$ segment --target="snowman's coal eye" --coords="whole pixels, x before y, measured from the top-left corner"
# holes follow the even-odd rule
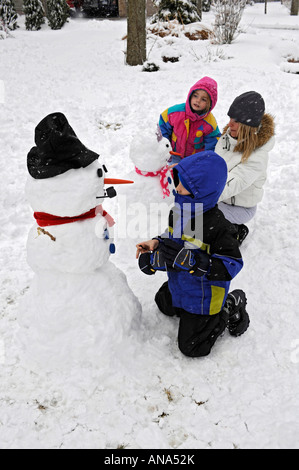
[[[103,165],[103,168],[105,172],[109,172],[108,171],[105,165]]]
[[[169,148],[169,144],[166,144],[166,147]]]
[[[100,178],[103,176],[103,172],[102,168],[99,168],[97,171],[98,178],[99,176]]]

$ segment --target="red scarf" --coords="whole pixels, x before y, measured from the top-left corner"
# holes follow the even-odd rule
[[[70,217],[63,217],[57,216],[43,212],[34,212],[34,217],[36,220],[37,224],[41,227],[49,226],[66,224],[83,220],[93,218],[100,213],[107,221],[110,228],[115,222],[111,216],[104,210],[103,211],[102,205],[99,205],[94,208],[89,210],[89,211],[78,216]]]
[[[135,166],[135,171],[140,175],[154,177],[159,176],[163,194],[163,198],[171,196],[170,195],[169,185],[167,177],[167,173],[169,169],[167,165],[166,166],[157,171],[152,172],[148,171],[144,171],[140,170]]]

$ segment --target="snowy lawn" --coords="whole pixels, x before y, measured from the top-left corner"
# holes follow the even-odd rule
[[[289,58],[299,60],[299,17],[291,17],[285,7],[277,2],[268,4],[268,15],[263,15],[264,4],[247,6],[241,22],[241,32],[231,45],[215,46],[206,41],[191,41],[185,37],[148,38],[148,60],[160,65],[160,72],[141,72],[142,67],[127,67],[124,60],[126,21],[122,19],[111,20],[73,19],[60,31],[52,31],[45,24],[40,32],[26,32],[23,18],[19,18],[20,28],[9,38],[0,41],[0,146],[1,202],[0,377],[0,449],[18,448],[177,449],[243,449],[298,448],[299,418],[298,414],[299,358],[298,290],[299,252],[297,245],[298,225],[298,139],[299,77],[294,66],[287,66]],[[134,169],[128,153],[131,140],[141,124],[151,126],[157,122],[160,112],[171,105],[185,101],[189,87],[206,74],[218,82],[219,99],[214,114],[221,130],[227,123],[227,111],[233,99],[244,91],[255,90],[264,96],[267,111],[276,118],[276,145],[270,156],[269,175],[264,198],[253,221],[249,225],[250,233],[243,246],[244,268],[230,287],[246,290],[251,325],[245,335],[235,339],[227,333],[217,341],[209,357],[192,360],[181,355],[176,343],[178,320],[162,317],[154,303],[154,294],[164,280],[163,274],[148,278],[139,271],[134,256],[134,239],[130,249],[120,240],[116,253],[109,259],[125,273],[130,286],[142,305],[142,314],[138,333],[132,342],[124,340],[123,348],[109,370],[100,366],[103,358],[99,357],[98,380],[89,382],[84,376],[59,377],[33,373],[22,365],[16,339],[19,326],[17,319],[19,305],[30,286],[33,274],[26,261],[26,239],[33,221],[31,208],[25,199],[24,188],[27,176],[26,155],[34,143],[34,128],[48,114],[57,111],[63,112],[84,144],[100,154],[114,177],[124,178]],[[115,300],[113,285],[104,283],[97,288],[111,291],[111,309]],[[209,27],[213,20],[213,12],[204,13],[202,23]],[[117,200],[104,205],[118,218]],[[163,62],[162,56],[171,54],[179,58],[179,62]],[[108,341],[113,332],[107,328]]]

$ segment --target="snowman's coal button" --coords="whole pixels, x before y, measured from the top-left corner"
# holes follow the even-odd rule
[[[106,190],[107,196],[110,198],[112,198],[116,196],[117,194],[115,188],[111,186],[112,187],[108,187]]]
[[[115,244],[113,243],[111,243],[109,247],[109,250],[111,254],[114,254],[116,250]]]

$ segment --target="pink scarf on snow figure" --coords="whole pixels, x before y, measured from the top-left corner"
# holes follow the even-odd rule
[[[137,174],[144,176],[148,176],[153,177],[159,176],[160,180],[160,184],[162,188],[163,198],[171,196],[170,195],[170,193],[168,180],[167,173],[169,169],[167,165],[157,171],[152,172],[148,171],[144,171],[140,170],[135,166],[135,170]]]

